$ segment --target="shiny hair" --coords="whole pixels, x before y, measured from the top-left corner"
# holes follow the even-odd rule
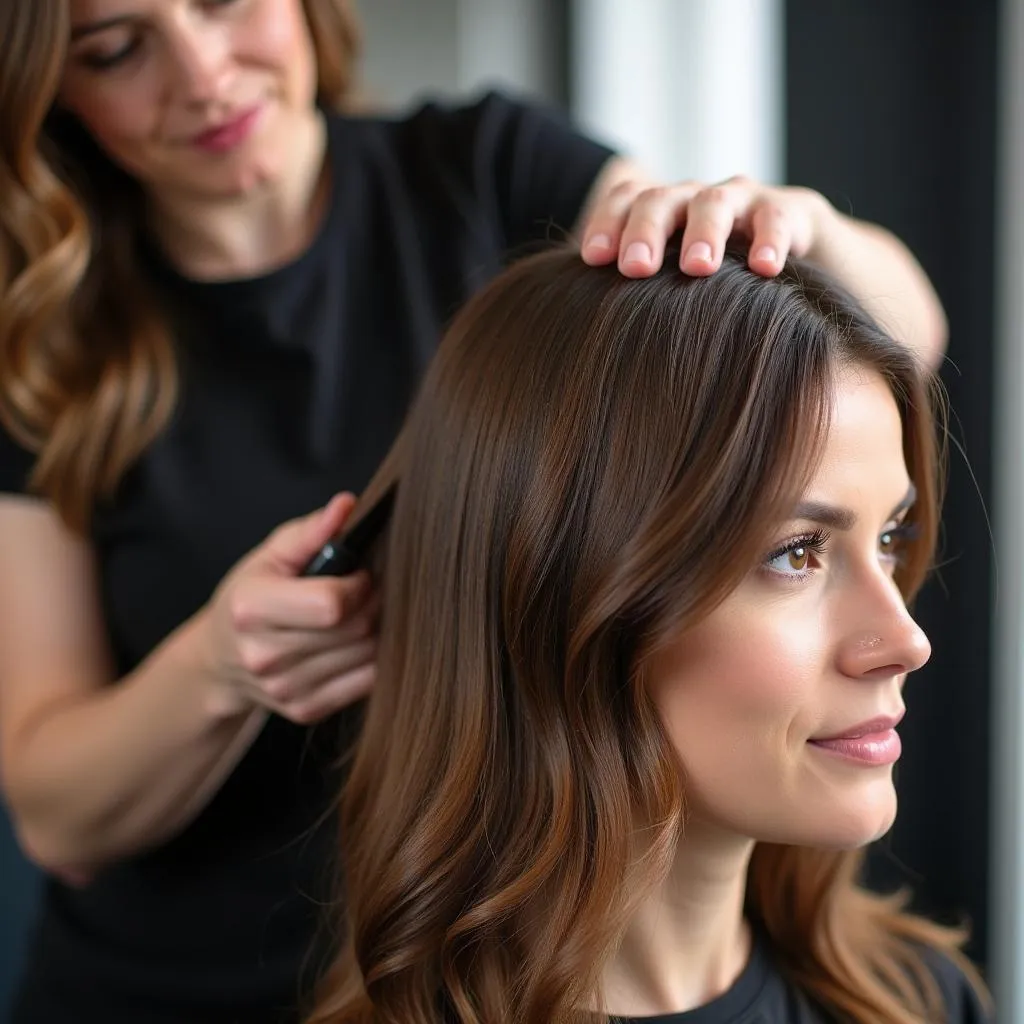
[[[69,527],[84,531],[97,500],[110,496],[126,471],[166,425],[176,401],[177,375],[172,338],[138,269],[137,250],[142,203],[141,186],[105,156],[78,123],[55,107],[70,34],[68,0],[19,0],[0,4],[0,424],[36,456],[29,488],[52,501]],[[360,41],[350,0],[303,0],[318,65],[318,99],[323,106],[339,108],[349,94]]]
[[[918,529],[895,578],[909,601],[929,569],[938,524],[939,454],[931,384],[913,358],[813,267],[792,261],[774,280],[757,277],[734,252],[705,280],[679,275],[672,252],[650,280],[627,280],[613,268],[589,269],[570,248],[519,261],[467,305],[448,330],[397,443],[363,496],[356,517],[397,481],[393,518],[375,553],[384,606],[376,684],[342,798],[339,843],[343,898],[334,912],[341,952],[323,977],[308,1024],[529,1024],[590,1022],[601,968],[619,939],[631,907],[661,879],[684,832],[685,786],[674,750],[644,685],[648,655],[713,610],[758,562],[816,466],[827,432],[838,371],[847,363],[872,369],[888,383],[903,420],[906,464],[919,496],[909,516]],[[862,1024],[932,1024],[942,1018],[940,995],[921,947],[938,949],[971,970],[956,951],[961,936],[905,912],[901,899],[871,894],[857,885],[860,853],[758,843],[748,873],[748,913],[768,937],[789,978],[811,997]]]

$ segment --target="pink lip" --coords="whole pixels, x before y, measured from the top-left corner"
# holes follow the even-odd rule
[[[903,717],[903,712],[895,716],[880,716],[846,729],[840,734],[822,738],[813,738],[808,742],[816,747],[847,759],[870,765],[891,765],[900,757],[902,748],[899,735],[895,731],[895,727]]]
[[[192,144],[199,148],[212,153],[223,153],[238,146],[250,136],[256,124],[262,109],[261,105],[256,105],[243,111],[234,117],[202,132],[193,137]]]

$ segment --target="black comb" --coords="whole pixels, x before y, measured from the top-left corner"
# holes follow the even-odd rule
[[[340,576],[352,573],[360,567],[371,545],[385,525],[393,508],[397,487],[393,484],[369,510],[359,520],[352,528],[329,541],[309,563],[303,572],[303,576]]]

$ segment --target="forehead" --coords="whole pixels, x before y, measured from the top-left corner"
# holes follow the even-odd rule
[[[87,17],[128,15],[152,11],[169,10],[190,0],[69,0],[69,10],[73,17]]]
[[[157,22],[180,13],[195,4],[195,0],[69,0],[70,21],[73,26],[85,23],[93,23],[124,19],[140,19]]]
[[[837,377],[831,411],[831,418],[820,461],[807,490],[835,499],[837,492],[843,492],[848,504],[855,499],[866,502],[877,496],[883,503],[902,496],[909,483],[904,454],[904,429],[899,409],[890,387],[880,374],[868,368],[855,366],[842,369]]]
[[[133,15],[160,5],[160,0],[69,0],[69,7],[72,23],[84,21],[92,21],[125,15]]]

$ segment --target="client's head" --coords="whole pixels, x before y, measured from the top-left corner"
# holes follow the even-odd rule
[[[680,844],[699,836],[754,845],[747,910],[802,964],[812,988],[818,974],[842,994],[844,966],[830,966],[815,933],[830,930],[837,913],[856,956],[876,925],[899,933],[896,910],[838,898],[854,886],[850,851],[880,837],[894,821],[893,775],[904,678],[928,659],[929,644],[905,608],[929,564],[937,527],[936,463],[930,395],[913,357],[811,267],[791,264],[776,280],[757,277],[732,255],[713,277],[690,280],[670,270],[643,281],[588,267],[567,249],[518,262],[467,306],[448,331],[399,441],[366,499],[398,479],[398,497],[381,557],[384,608],[378,678],[343,804],[349,979],[322,1006],[349,1006],[354,1020],[373,1002],[384,1020],[427,1021],[441,1007],[461,1021],[569,1020],[592,1005],[596,975],[636,901],[667,871]]]

